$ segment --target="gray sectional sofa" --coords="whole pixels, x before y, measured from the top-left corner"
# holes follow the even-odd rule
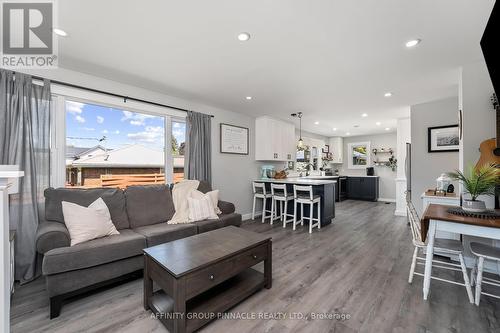
[[[217,220],[208,220],[185,224],[170,225],[165,222],[171,219],[175,211],[169,185],[148,185],[146,186],[130,186],[126,190],[106,188],[86,189],[48,188],[45,192],[45,219],[39,223],[36,238],[36,247],[38,252],[43,255],[42,272],[46,279],[46,286],[50,299],[50,318],[58,317],[64,299],[135,276],[141,276],[143,265],[142,249],[148,247],[231,225],[241,226],[241,215],[236,213],[233,203],[219,201],[218,205],[222,212]],[[103,199],[109,208],[112,220],[120,234],[93,240],[70,247],[70,235],[64,223],[61,201],[67,201],[87,206],[99,197]],[[200,181],[199,190],[205,193],[211,190],[210,184]]]

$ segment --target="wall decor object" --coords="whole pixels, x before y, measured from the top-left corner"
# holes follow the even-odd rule
[[[439,152],[454,152],[459,151],[459,124],[454,125],[431,127],[428,128],[428,153]]]
[[[244,127],[221,123],[220,126],[220,152],[223,153],[233,154],[248,155],[249,153],[249,129]]]
[[[371,166],[371,151],[370,142],[348,143],[348,169],[365,169],[366,167]]]

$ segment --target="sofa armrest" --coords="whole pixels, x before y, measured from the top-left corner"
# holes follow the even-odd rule
[[[230,214],[235,212],[235,207],[233,203],[228,202],[219,200],[218,202],[218,206],[222,213],[223,214]]]
[[[41,221],[39,224],[36,235],[36,248],[39,253],[44,254],[49,251],[56,248],[65,247],[70,246],[70,237],[69,232],[66,227],[63,223],[57,222]]]

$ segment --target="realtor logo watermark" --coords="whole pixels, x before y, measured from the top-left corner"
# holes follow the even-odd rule
[[[1,26],[2,30],[1,36],[2,40],[1,61],[1,67],[12,69],[19,69],[23,68],[36,69],[42,69],[57,68],[58,63],[57,48],[57,40],[54,35],[53,30],[55,17],[55,4],[53,1],[23,2],[2,1],[2,22]]]

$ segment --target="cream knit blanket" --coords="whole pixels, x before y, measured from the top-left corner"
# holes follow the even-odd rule
[[[197,189],[199,185],[199,180],[184,180],[174,185],[172,192],[173,201],[175,209],[175,213],[171,220],[166,223],[170,224],[174,224],[189,223],[189,208],[187,199],[190,192]]]

